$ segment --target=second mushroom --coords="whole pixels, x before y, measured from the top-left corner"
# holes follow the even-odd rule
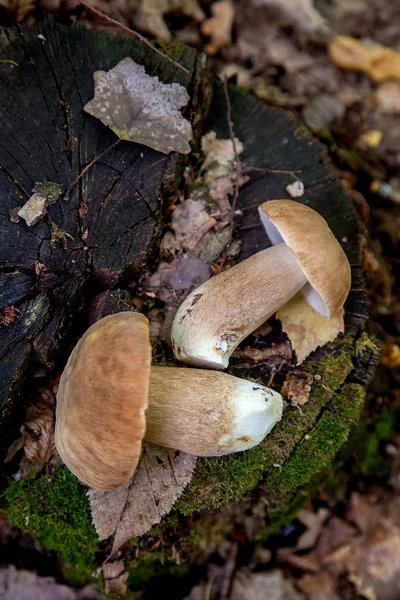
[[[222,373],[196,369],[151,366],[151,351],[148,322],[141,313],[123,312],[103,318],[88,329],[73,350],[61,378],[57,398],[55,441],[58,452],[69,469],[84,483],[98,489],[108,490],[122,485],[134,474],[141,452],[142,440],[201,456],[215,456],[246,450],[260,443],[282,417],[283,402],[280,394],[261,385]]]
[[[350,266],[343,250],[323,217],[309,207],[290,200],[270,200],[259,206],[260,217],[273,246],[255,254],[232,268],[221,273],[207,281],[189,295],[180,306],[173,323],[171,336],[175,356],[179,360],[193,365],[219,369],[228,367],[230,357],[240,342],[256,329],[300,291],[309,304],[319,313],[327,318],[341,309],[350,289]]]

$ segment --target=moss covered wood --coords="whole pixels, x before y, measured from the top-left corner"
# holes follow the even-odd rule
[[[124,296],[124,273],[139,271],[144,262],[157,259],[162,202],[183,164],[175,156],[165,157],[143,147],[125,142],[89,171],[66,205],[62,200],[49,208],[49,218],[75,239],[67,248],[51,247],[49,225],[46,219],[31,229],[8,220],[8,211],[23,203],[36,181],[50,180],[67,185],[89,161],[115,140],[112,133],[81,111],[92,92],[92,72],[98,68],[108,69],[127,54],[142,63],[150,74],[158,74],[163,81],[179,81],[187,86],[192,96],[191,116],[197,124],[196,134],[214,129],[220,137],[227,137],[226,108],[221,88],[216,84],[207,122],[203,120],[211,94],[203,70],[203,59],[181,46],[169,46],[167,50],[194,73],[191,79],[131,39],[73,28],[65,31],[51,24],[42,29],[44,42],[31,29],[3,30],[0,39],[0,57],[19,64],[0,63],[3,86],[0,92],[8,101],[18,96],[6,118],[0,101],[1,145],[0,149],[2,221],[5,243],[2,248],[4,293],[2,306],[15,305],[20,311],[13,325],[1,331],[2,347],[8,351],[1,367],[3,425],[14,408],[17,424],[22,418],[17,400],[24,383],[29,383],[33,366],[47,365],[50,374],[53,363],[66,357],[67,331],[76,333],[86,321],[86,307],[99,289],[99,280],[104,287],[122,286],[117,295]],[[308,404],[301,409],[288,406],[282,421],[260,446],[242,454],[199,460],[194,478],[172,512],[144,538],[132,542],[150,548],[161,533],[167,541],[176,524],[197,511],[224,506],[248,495],[261,482],[268,502],[271,523],[284,522],[318,474],[328,466],[356,423],[377,354],[377,345],[362,330],[368,312],[361,267],[361,229],[351,201],[335,177],[325,149],[288,112],[261,103],[243,91],[232,89],[230,94],[235,132],[244,145],[243,162],[250,167],[296,170],[306,187],[302,200],[324,216],[346,252],[352,268],[353,287],[346,305],[346,333],[336,342],[313,354],[303,367],[316,377]],[[33,531],[44,548],[58,552],[70,581],[88,581],[93,570],[95,549],[100,549],[90,524],[88,503],[84,488],[75,480],[69,487],[69,498],[58,506],[58,492],[73,476],[63,468],[52,477],[40,474],[7,487],[2,502],[10,521],[25,531]],[[243,212],[236,222],[243,245],[240,261],[268,244],[255,207],[268,198],[288,198],[285,188],[292,180],[291,176],[253,171],[248,182],[241,190],[237,205]],[[196,547],[195,536],[173,538],[176,548]],[[71,546],[65,547],[65,528],[72,524],[78,532]],[[172,553],[165,546],[160,557],[149,562],[166,562]],[[75,569],[69,570],[76,549],[82,553]],[[138,555],[145,572],[149,563],[147,553]],[[103,310],[114,312],[113,301],[104,303]],[[263,379],[266,374],[256,368],[251,375]],[[68,517],[72,504],[80,518]],[[230,526],[221,515],[221,530]],[[230,371],[240,376],[233,361]]]

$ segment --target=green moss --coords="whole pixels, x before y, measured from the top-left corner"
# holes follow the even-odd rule
[[[308,404],[300,411],[294,407],[289,407],[285,410],[284,417],[262,444],[251,450],[240,454],[208,459],[199,459],[194,478],[182,498],[177,504],[178,510],[186,515],[203,508],[217,507],[249,494],[263,477],[268,482],[270,477],[274,477],[281,467],[288,459],[294,449],[308,431],[314,427],[322,407],[326,405],[354,367],[351,358],[353,349],[351,343],[344,343],[335,356],[329,356],[322,362],[316,363],[310,360],[305,364],[304,369],[321,375],[321,379],[314,383]]]
[[[363,430],[359,432],[359,442],[357,445],[357,453],[359,457],[358,465],[361,471],[365,473],[372,473],[376,476],[386,476],[390,474],[391,468],[391,464],[384,452],[381,451],[382,443],[386,442],[391,439],[395,432],[396,428],[396,414],[389,411],[385,408],[375,421],[367,426],[364,425]]]
[[[129,572],[129,577],[127,581],[128,586],[132,589],[137,589],[145,587],[150,581],[153,585],[156,579],[167,575],[171,577],[178,578],[184,576],[188,571],[188,564],[176,564],[171,561],[171,555],[161,548],[160,550],[146,553],[140,556],[138,560],[130,562],[126,567]]]
[[[33,189],[33,193],[38,193],[46,198],[48,204],[53,204],[57,202],[64,189],[64,186],[58,183],[45,180],[45,182],[37,183]]]
[[[72,473],[65,468],[59,468],[53,476],[45,475],[34,475],[18,482],[12,482],[2,495],[7,504],[4,511],[9,522],[25,532],[32,532],[43,547],[57,552],[60,558],[65,577],[72,585],[81,585],[91,580],[91,574],[95,568],[94,563],[95,554],[98,549],[98,538],[91,523],[89,507],[86,490]]]

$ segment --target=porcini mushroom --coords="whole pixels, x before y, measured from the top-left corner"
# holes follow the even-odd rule
[[[212,368],[226,368],[232,353],[241,341],[256,329],[299,291],[316,311],[328,318],[342,307],[350,289],[350,266],[343,250],[323,217],[307,206],[291,200],[270,200],[259,206],[260,217],[273,246],[250,257],[232,268],[217,275],[193,291],[180,306],[174,320],[171,335],[174,352],[177,359],[190,364]]]
[[[201,456],[221,455],[246,450],[260,443],[281,417],[283,403],[280,394],[258,384],[240,379],[224,373],[186,368],[150,367],[151,351],[147,318],[138,313],[124,312],[103,318],[88,329],[73,350],[61,378],[57,398],[55,441],[58,452],[69,469],[84,483],[94,488],[106,490],[121,486],[133,475],[139,459],[143,440]]]

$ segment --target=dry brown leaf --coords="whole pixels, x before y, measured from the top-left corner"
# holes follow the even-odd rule
[[[197,21],[202,21],[205,17],[203,10],[197,0],[142,0],[134,14],[133,21],[135,26],[146,33],[152,35],[161,39],[170,40],[171,36],[170,32],[164,20],[164,15],[169,13],[180,12],[186,16],[192,18]]]
[[[288,335],[297,358],[297,364],[301,364],[311,352],[329,342],[334,341],[338,334],[344,332],[344,321],[343,317],[344,311],[340,313],[333,315],[330,319],[326,319],[315,312],[299,293],[276,312],[276,318],[281,321],[283,330]]]
[[[301,406],[307,403],[309,398],[313,378],[312,374],[297,370],[287,372],[281,391],[282,396],[293,403]]]
[[[316,512],[308,510],[302,510],[298,513],[296,518],[304,525],[308,528],[298,539],[296,545],[296,550],[303,550],[312,548],[316,543],[322,531],[324,524],[327,520],[330,513],[327,508],[321,508]]]
[[[28,407],[25,421],[21,428],[21,433],[24,440],[24,451],[27,458],[30,462],[42,466],[49,462],[51,458],[58,456],[54,441],[55,409],[55,396],[51,389],[45,388],[39,389],[39,398]]]
[[[201,27],[201,31],[203,35],[210,37],[210,43],[206,45],[206,52],[210,55],[214,55],[222,48],[230,44],[231,42],[231,33],[235,15],[234,7],[231,0],[219,0],[211,5],[211,12],[213,16],[202,23]]]
[[[303,576],[297,581],[297,585],[301,590],[307,594],[307,600],[343,600],[336,592],[336,578],[330,573],[325,571],[321,571],[315,574],[307,574]]]
[[[187,199],[175,208],[172,214],[171,228],[174,230],[176,240],[179,244],[182,250],[186,248],[190,250],[194,249],[206,232],[217,224],[217,220],[209,215],[201,203],[191,199]]]
[[[122,139],[142,144],[166,154],[174,151],[185,154],[189,153],[191,149],[189,143],[192,138],[192,129],[189,121],[183,117],[179,110],[189,102],[189,96],[185,88],[178,83],[164,84],[157,78],[147,75],[143,66],[136,63],[128,57],[120,61],[110,72],[98,71],[94,72],[95,92],[94,98],[85,105],[84,110],[101,121],[113,130],[116,135]]]
[[[172,449],[159,447],[151,444],[145,444],[142,457],[137,470],[133,479],[120,488],[107,492],[92,489],[88,491],[93,522],[100,539],[105,539],[114,534],[113,553],[126,542],[134,537],[143,535],[166,514],[181,495],[184,489],[191,479],[196,465],[196,457],[179,452]]]
[[[367,74],[372,81],[379,83],[392,79],[400,79],[400,53],[379,44],[368,44],[347,36],[335,36],[330,42],[328,48],[330,57],[336,66],[348,70],[361,71]]]
[[[232,587],[232,591],[229,597],[232,600],[258,600],[262,599],[269,600],[300,600],[304,598],[302,594],[296,590],[292,582],[286,578],[282,570],[276,569],[262,573],[254,573],[243,567],[235,576]]]
[[[109,561],[104,563],[102,570],[104,578],[104,587],[106,595],[115,594],[118,596],[124,596],[126,593],[128,588],[126,582],[130,574],[125,570],[125,566],[123,560],[113,561],[114,562]]]
[[[201,180],[207,184],[209,191],[211,197],[218,202],[221,213],[229,215],[229,219],[232,219],[231,208],[228,196],[233,194],[235,190],[236,180],[235,155],[232,139],[217,139],[215,131],[211,131],[202,137],[201,142],[201,148],[205,158],[201,170]],[[243,151],[243,144],[235,137],[236,154],[240,155]],[[248,181],[249,177],[245,175],[240,175],[239,187]]]
[[[0,0],[0,6],[4,7],[6,11],[8,16],[12,19],[18,22],[22,21],[25,17],[29,13],[35,8],[36,4],[36,0]]]

